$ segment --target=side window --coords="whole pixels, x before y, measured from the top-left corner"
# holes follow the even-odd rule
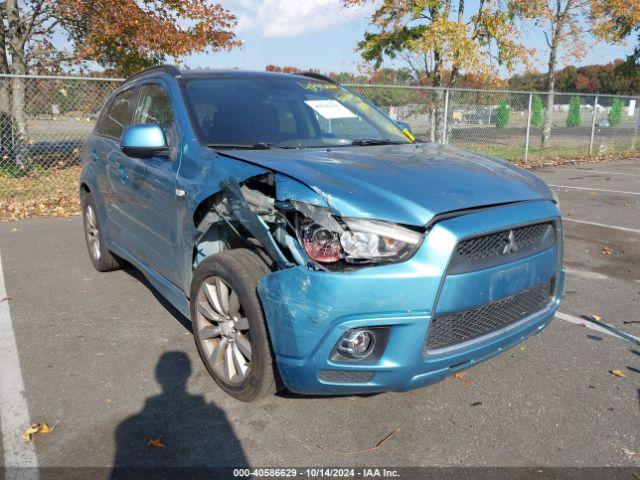
[[[146,84],[141,87],[137,105],[133,117],[132,124],[141,124],[150,123],[159,124],[163,129],[168,140],[172,138],[174,123],[174,118],[167,93],[161,86],[154,84]]]
[[[104,116],[101,120],[97,130],[99,134],[116,138],[120,138],[123,130],[129,123],[129,107],[134,93],[134,89],[130,89],[117,95]]]

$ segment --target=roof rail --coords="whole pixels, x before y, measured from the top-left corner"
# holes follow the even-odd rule
[[[127,78],[124,83],[127,83],[131,81],[147,74],[155,71],[164,72],[169,74],[173,76],[177,76],[182,75],[180,71],[176,66],[168,64],[151,67],[141,71]]]
[[[338,85],[337,81],[325,75],[319,73],[311,72],[301,72],[303,73],[298,73],[298,75],[306,77],[324,81]]]

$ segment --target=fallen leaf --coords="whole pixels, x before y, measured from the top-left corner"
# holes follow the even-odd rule
[[[39,432],[40,433],[45,433],[43,434],[50,433],[54,430],[55,427],[53,426],[50,427],[46,422],[42,422],[41,428]]]
[[[13,232],[18,232],[18,229],[16,228],[14,228],[10,231]]]
[[[33,436],[38,433],[42,433],[44,434],[51,433],[55,427],[50,427],[47,423],[43,421],[42,423],[35,423],[25,430],[22,435],[25,441],[31,441]]]
[[[0,299],[0,302],[4,302],[7,301],[12,300],[13,297],[2,297],[4,298]]]
[[[478,401],[473,403],[469,406],[473,407],[480,406],[484,403],[480,401]]]
[[[466,371],[462,371],[454,374],[453,377],[456,379],[463,379],[467,374],[467,372]]]
[[[34,424],[28,428],[24,431],[22,436],[25,441],[30,441],[32,438],[33,434],[37,433],[39,430],[39,426],[38,424]]]
[[[162,442],[160,438],[156,438],[158,439],[149,439],[147,446],[151,446],[157,448],[165,448],[165,446]]]
[[[521,346],[520,349],[520,351],[524,351],[525,350],[525,346]]]
[[[467,379],[468,380],[464,380],[464,384],[467,385],[471,385],[474,383],[471,380]]]
[[[612,252],[611,248],[605,245],[606,246],[603,246],[601,251],[603,255],[611,256]]]
[[[621,378],[626,378],[626,376],[624,372],[622,370],[618,369],[612,369],[614,370],[610,370],[609,374],[610,373],[615,376]]]
[[[624,207],[629,208],[631,205],[629,203],[625,203],[624,206]]]
[[[629,459],[632,459],[640,455],[640,454],[629,449],[625,447],[622,447],[622,451],[625,456]]]
[[[602,319],[602,317],[598,315],[593,314],[595,315],[590,315],[590,318],[596,321],[600,322]]]

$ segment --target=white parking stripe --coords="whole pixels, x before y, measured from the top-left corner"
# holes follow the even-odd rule
[[[9,307],[2,268],[2,259],[0,254],[0,397],[0,424],[2,432],[2,442],[4,450],[4,467],[38,467],[35,449],[32,442],[26,442],[22,437],[22,433],[30,424],[30,419],[23,380]],[[30,471],[28,477],[33,480],[38,478],[37,470]]]
[[[562,171],[571,171],[591,173],[598,173],[610,175],[636,176],[640,176],[640,174],[633,173],[611,172],[609,171],[591,170],[575,168],[569,168],[563,167],[559,170]]]
[[[576,189],[576,190],[595,191],[602,192],[615,193],[629,195],[640,195],[640,192],[621,191],[604,189],[593,188],[581,187],[570,186],[562,185],[548,184],[549,186],[557,188]]]
[[[626,227],[615,226],[613,225],[605,224],[594,222],[565,217],[562,217],[563,222],[570,222],[591,225],[606,228],[618,230],[627,232],[632,233],[640,234],[640,230]]]
[[[615,328],[600,322],[593,321],[578,317],[558,311],[555,315],[556,318],[585,327],[598,332],[618,338],[630,341],[640,346],[640,338],[621,331]]]

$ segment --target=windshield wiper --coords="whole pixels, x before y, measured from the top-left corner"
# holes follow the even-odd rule
[[[262,142],[259,142],[254,144],[225,144],[221,143],[217,144],[208,144],[207,147],[215,149],[233,149],[256,150],[266,150],[271,148],[271,144]]]
[[[349,145],[365,146],[380,145],[390,145],[403,144],[407,142],[396,141],[388,139],[357,139],[352,141]]]

